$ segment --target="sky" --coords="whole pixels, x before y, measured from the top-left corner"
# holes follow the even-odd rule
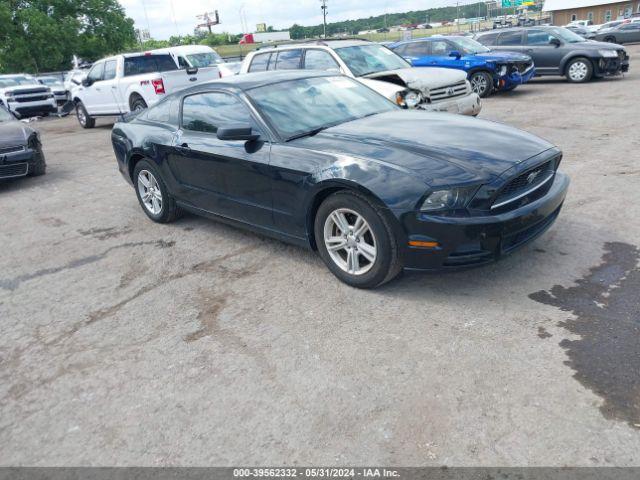
[[[148,25],[152,37],[156,39],[166,39],[175,34],[183,35],[192,33],[195,26],[198,22],[197,15],[218,10],[220,16],[221,24],[212,28],[215,33],[243,33],[241,17],[243,11],[248,29],[255,32],[256,23],[266,23],[277,29],[287,28],[294,23],[302,25],[316,25],[322,23],[321,0],[226,0],[222,1],[208,0],[120,0],[128,16],[134,19],[137,28],[146,29]],[[328,12],[327,22],[361,18],[383,14],[427,9],[457,4],[455,0],[327,0]],[[460,0],[460,4],[467,3],[474,3],[474,0]]]

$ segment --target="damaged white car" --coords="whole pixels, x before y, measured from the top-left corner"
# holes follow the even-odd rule
[[[441,68],[413,68],[406,60],[382,45],[363,40],[327,40],[310,43],[290,44],[262,48],[249,54],[242,63],[240,74],[244,73],[274,70],[300,69],[334,71],[353,77],[403,107],[463,114],[477,116],[482,106],[480,98],[473,92],[464,72],[457,70]]]

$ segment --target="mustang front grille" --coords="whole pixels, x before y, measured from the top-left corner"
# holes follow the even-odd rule
[[[456,97],[464,95],[467,93],[467,88],[466,81],[462,81],[453,85],[432,89],[430,92],[430,100],[433,102]]]
[[[500,191],[491,208],[492,210],[499,208],[516,201],[533,193],[549,183],[553,178],[555,174],[556,163],[555,160],[550,160],[542,164],[532,168],[520,174],[508,182]]]
[[[4,165],[0,165],[0,178],[10,178],[23,176],[27,175],[28,171],[28,163],[18,163],[16,164]]]

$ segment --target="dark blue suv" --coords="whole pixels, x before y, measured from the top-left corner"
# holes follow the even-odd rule
[[[388,46],[393,50],[417,67],[440,67],[458,69],[465,71],[471,84],[473,91],[483,98],[488,96],[494,91],[506,91],[511,90],[528,81],[535,75],[535,66],[531,57],[522,53],[501,51],[493,51],[471,38],[458,36],[433,36],[431,37],[398,42]]]

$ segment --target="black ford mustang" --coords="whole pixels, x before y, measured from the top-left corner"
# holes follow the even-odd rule
[[[23,123],[16,120],[13,115],[0,106],[0,180],[26,176],[44,175],[46,168],[46,164],[39,137],[37,132]]]
[[[475,265],[492,261],[535,238],[554,222],[564,201],[569,182],[567,176],[557,172],[562,152],[542,139],[507,126],[458,115],[402,110],[361,83],[335,74],[288,71],[250,74],[199,85],[170,96],[154,107],[114,126],[112,140],[121,173],[134,187],[143,211],[155,222],[172,222],[182,209],[247,227],[283,240],[318,250],[329,269],[340,279],[355,287],[375,287],[395,277],[402,268],[428,270]]]

